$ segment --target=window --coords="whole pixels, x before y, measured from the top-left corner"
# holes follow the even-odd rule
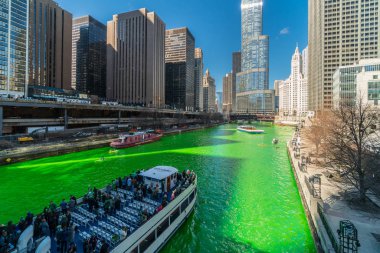
[[[189,202],[187,198],[181,205],[181,210],[182,212],[186,209],[189,204]]]
[[[169,218],[166,219],[158,226],[157,231],[157,237],[159,237],[169,226]]]
[[[180,214],[179,206],[170,216],[170,223],[172,223],[177,219]]]
[[[140,252],[145,252],[149,247],[155,240],[155,231],[153,231],[150,235],[146,237],[142,243],[140,245]]]

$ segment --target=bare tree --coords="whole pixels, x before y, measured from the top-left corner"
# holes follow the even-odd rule
[[[326,152],[330,165],[334,168],[338,170],[342,177],[348,184],[354,187],[358,190],[360,201],[365,201],[367,191],[375,182],[379,182],[380,170],[380,151],[379,130],[375,130],[379,122],[378,115],[378,110],[364,103],[362,99],[358,99],[357,103],[353,105],[341,106],[337,109],[332,110],[333,117],[329,124],[329,129],[325,141]]]
[[[311,126],[306,129],[306,138],[310,141],[315,145],[316,153],[318,156],[320,148],[320,147],[323,141],[326,136],[326,128],[328,121],[329,117],[327,113],[319,115],[318,116],[318,117],[311,119]]]

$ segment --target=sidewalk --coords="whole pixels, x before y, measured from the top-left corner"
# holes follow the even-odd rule
[[[335,180],[328,178],[331,173],[328,169],[319,167],[316,163],[307,164],[307,170],[301,170],[298,165],[301,159],[295,157],[295,153],[292,147],[292,142],[288,146],[290,156],[293,164],[296,178],[300,181],[300,191],[304,196],[311,215],[321,241],[322,246],[326,252],[334,252],[334,248],[330,238],[333,235],[337,244],[339,245],[339,239],[337,231],[341,220],[349,220],[354,224],[358,231],[358,237],[360,244],[359,252],[363,252],[376,253],[380,252],[380,241],[376,240],[375,235],[380,233],[380,209],[374,206],[373,212],[362,211],[358,208],[353,209],[342,196],[351,190],[342,183],[340,183],[338,178]],[[321,178],[321,192],[320,197],[315,198],[310,189],[309,179],[316,175]],[[305,139],[305,132],[301,130],[301,141],[300,158],[312,153],[313,149],[313,145]],[[321,216],[318,212],[318,202],[321,206],[324,217],[330,228],[330,237],[328,232],[324,225]],[[372,194],[373,202],[379,201],[377,196]]]

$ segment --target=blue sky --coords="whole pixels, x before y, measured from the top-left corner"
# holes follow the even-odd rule
[[[212,76],[216,79],[218,91],[222,91],[222,77],[231,70],[232,52],[240,50],[241,39],[240,0],[56,0],[62,7],[72,13],[74,17],[89,14],[104,23],[112,19],[111,15],[145,7],[150,11],[155,11],[163,20],[169,28],[188,26],[195,37],[197,47],[203,48],[205,60],[205,68],[209,68]],[[307,44],[307,0],[264,0],[264,34],[270,35],[270,88],[274,80],[287,78],[290,72],[290,61],[297,42],[302,50]]]

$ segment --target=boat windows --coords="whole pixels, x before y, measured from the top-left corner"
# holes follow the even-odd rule
[[[187,203],[189,203],[188,200],[189,199],[185,199],[183,203],[181,205],[181,210],[182,212],[186,209],[189,204]]]
[[[130,252],[133,253],[138,253],[138,247],[136,247]]]
[[[155,240],[155,231],[153,231],[150,235],[146,237],[142,243],[140,245],[140,252],[145,252],[149,247]]]
[[[158,226],[157,231],[157,237],[159,237],[169,226],[169,218],[166,219]]]
[[[189,199],[190,204],[192,200],[193,200],[195,196],[195,191],[193,191],[190,196]]]
[[[179,206],[170,216],[170,223],[174,222],[178,217],[180,214]]]

